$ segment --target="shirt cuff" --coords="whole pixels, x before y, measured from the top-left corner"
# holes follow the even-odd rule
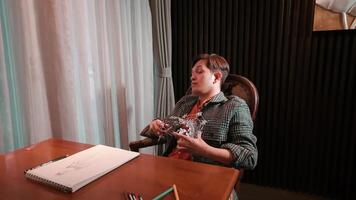
[[[252,169],[256,166],[257,162],[257,152],[255,152],[252,150],[250,150],[241,146],[237,145],[233,143],[228,143],[224,144],[220,147],[229,150],[230,150],[234,157],[235,158],[233,164],[232,162],[233,167],[238,169],[242,168],[247,169]]]

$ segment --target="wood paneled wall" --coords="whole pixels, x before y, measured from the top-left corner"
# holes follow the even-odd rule
[[[259,159],[257,168],[246,175],[243,181],[257,184],[322,195],[332,198],[349,199],[355,196],[356,164],[356,89],[355,85],[356,51],[356,31],[348,31],[312,32],[314,5],[312,0],[267,0],[263,1],[251,0],[172,0],[173,77],[176,100],[183,96],[189,85],[191,62],[192,57],[202,52],[215,53],[225,56],[231,65],[231,72],[246,76],[255,83],[260,95],[260,105],[254,132],[258,136]]]

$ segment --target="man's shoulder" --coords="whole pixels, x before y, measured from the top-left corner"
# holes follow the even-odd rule
[[[245,100],[235,95],[229,95],[231,96],[227,96],[227,100],[228,99],[226,103],[238,106],[241,105],[247,104]]]
[[[251,120],[251,115],[249,107],[246,101],[240,97],[233,95],[227,97],[228,100],[226,104],[225,109],[229,110],[233,113],[237,115],[241,119],[247,120],[249,124],[250,123],[254,123]]]

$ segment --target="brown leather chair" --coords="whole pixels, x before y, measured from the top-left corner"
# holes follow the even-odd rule
[[[252,82],[245,77],[241,76],[242,75],[229,74],[221,89],[225,94],[227,96],[231,95],[235,95],[245,100],[249,107],[251,115],[253,121],[255,121],[258,107],[259,99],[258,91]],[[159,141],[147,138],[139,141],[130,142],[129,146],[132,151],[138,152],[140,148],[161,144],[164,143]],[[240,170],[240,174],[238,178],[235,188],[239,192],[239,184],[241,179],[243,175],[243,170]],[[186,94],[191,94],[191,88],[189,88]]]

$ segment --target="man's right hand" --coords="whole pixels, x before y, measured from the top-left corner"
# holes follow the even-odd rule
[[[162,121],[158,119],[157,119],[153,121],[152,121],[149,126],[150,130],[151,131],[157,135],[158,136],[162,136],[166,134],[168,126],[168,124],[166,124]]]

